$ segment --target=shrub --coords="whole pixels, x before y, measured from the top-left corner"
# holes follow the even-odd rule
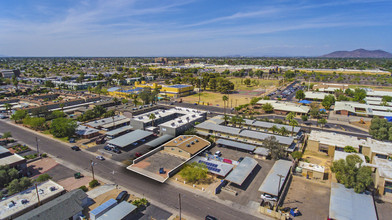
[[[138,207],[139,208],[143,207],[148,205],[148,200],[144,198],[136,200],[135,200],[130,203]]]
[[[47,154],[45,153],[44,152],[41,156],[45,158],[47,157]]]
[[[79,189],[81,189],[85,192],[89,191],[88,190],[88,188],[87,187],[83,185],[84,186],[79,187]]]
[[[52,177],[48,174],[43,174],[39,176],[36,180],[38,182],[44,182],[50,179],[52,179]]]
[[[97,180],[93,180],[89,182],[90,189],[91,188],[93,188],[99,185],[99,182]]]

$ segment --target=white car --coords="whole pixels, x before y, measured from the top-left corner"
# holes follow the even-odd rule
[[[277,198],[275,197],[264,193],[264,194],[261,195],[261,198],[265,200],[273,201],[277,201]]]
[[[100,160],[104,160],[106,159],[102,156],[96,156],[96,159]]]
[[[215,154],[215,155],[219,157],[223,154],[219,151],[216,151]]]

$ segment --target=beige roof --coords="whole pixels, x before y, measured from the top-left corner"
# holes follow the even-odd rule
[[[292,112],[303,113],[308,113],[310,109],[310,107],[294,103],[290,102],[279,101],[273,100],[260,100],[256,103],[262,105],[268,103],[270,103],[276,111],[277,110]]]
[[[17,163],[23,161],[27,160],[26,159],[17,154],[14,154],[9,156],[1,158],[0,159],[0,166],[7,165],[9,165]]]
[[[329,94],[321,92],[305,92],[305,98],[308,99],[314,99],[323,100],[327,94],[328,96]]]
[[[194,154],[198,152],[204,148],[210,145],[210,142],[207,141],[197,136],[189,135],[181,135],[167,143],[162,146],[169,147],[177,147],[193,155]]]

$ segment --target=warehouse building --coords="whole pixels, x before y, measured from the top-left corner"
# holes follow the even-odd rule
[[[267,175],[260,187],[258,191],[262,193],[263,194],[267,194],[274,197],[279,198],[288,178],[287,178],[290,173],[292,165],[292,161],[281,160],[277,160]]]
[[[108,141],[107,144],[110,146],[114,147],[125,148],[131,146],[137,146],[146,142],[147,142],[153,138],[153,133],[148,131],[140,130],[136,130],[134,131],[126,134],[113,139]]]

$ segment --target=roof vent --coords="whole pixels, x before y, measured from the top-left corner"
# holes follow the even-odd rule
[[[176,139],[175,141],[174,139],[174,143],[177,143]]]
[[[195,142],[198,143],[200,141],[197,139],[195,139]]]
[[[179,138],[179,141],[182,141],[182,138]]]
[[[185,145],[188,147],[190,147],[190,144]]]
[[[196,144],[192,141],[193,142],[189,142],[193,145]]]

